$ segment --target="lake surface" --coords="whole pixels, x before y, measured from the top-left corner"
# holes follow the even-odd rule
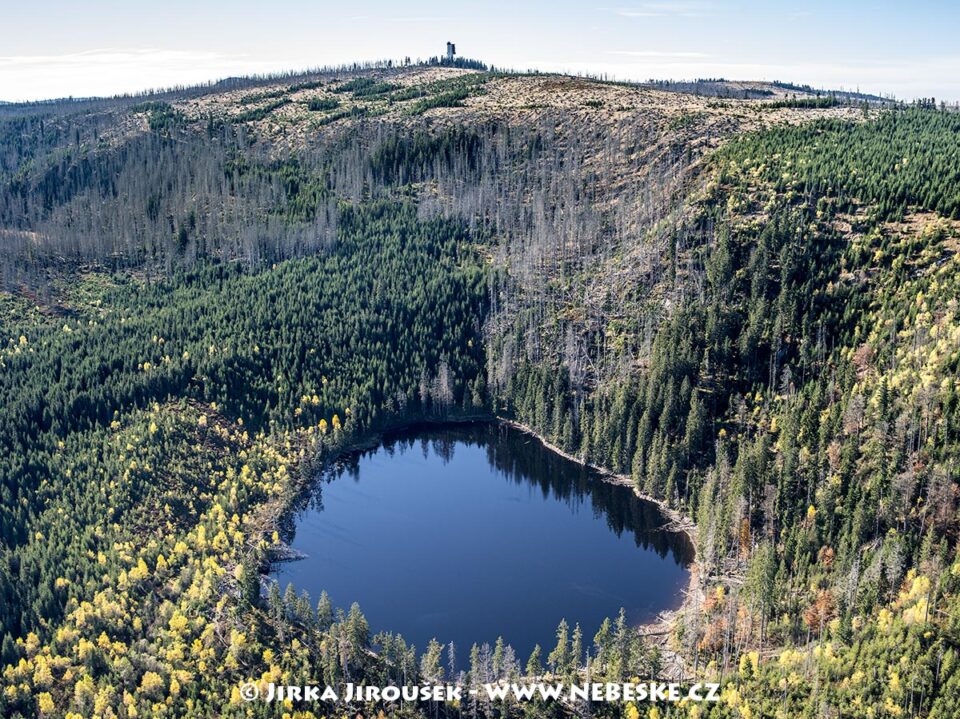
[[[273,574],[284,590],[291,581],[298,591],[306,589],[315,601],[325,589],[337,608],[359,602],[373,630],[395,631],[422,651],[430,639],[454,643],[462,666],[472,644],[494,643],[501,634],[524,662],[535,644],[541,644],[544,659],[555,643],[555,630],[561,619],[580,624],[588,644],[605,616],[615,617],[622,606],[633,624],[649,621],[659,612],[680,605],[693,552],[686,535],[658,530],[667,522],[655,505],[637,498],[630,489],[604,482],[595,472],[550,451],[534,438],[501,424],[477,424],[424,428],[388,436],[377,449],[349,455],[323,473],[306,504],[294,516],[286,538],[306,559],[276,564]]]

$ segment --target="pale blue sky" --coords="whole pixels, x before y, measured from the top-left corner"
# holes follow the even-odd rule
[[[446,39],[456,42],[459,54],[506,67],[610,74],[620,79],[723,77],[731,79],[776,79],[822,86],[892,94],[908,100],[921,95],[960,101],[960,3],[941,0],[909,2],[846,0],[797,0],[786,4],[753,0],[651,0],[443,2],[436,0],[346,2],[173,0],[145,3],[128,0],[0,0],[0,100],[15,100],[116,93],[217,79],[226,76],[386,58],[421,57],[442,53]]]

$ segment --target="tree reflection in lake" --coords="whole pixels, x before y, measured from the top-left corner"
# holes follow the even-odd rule
[[[375,629],[398,631],[422,648],[429,639],[454,640],[463,652],[474,642],[492,642],[501,634],[523,655],[537,643],[549,647],[559,619],[581,624],[590,638],[602,619],[626,608],[629,620],[640,623],[679,603],[693,551],[685,534],[662,530],[667,520],[655,504],[636,497],[631,488],[603,481],[597,472],[554,453],[534,438],[502,424],[478,424],[422,427],[389,435],[376,448],[343,456],[324,471],[292,517],[285,534],[307,559],[279,564],[273,574],[283,586],[291,582],[316,598],[325,589],[339,607],[358,601]]]

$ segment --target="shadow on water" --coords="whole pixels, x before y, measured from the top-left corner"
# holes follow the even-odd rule
[[[281,535],[307,559],[279,564],[272,573],[280,583],[291,582],[315,597],[325,588],[339,606],[359,601],[375,628],[398,629],[422,645],[432,636],[458,641],[459,647],[474,640],[493,641],[499,633],[513,639],[515,647],[528,652],[536,641],[546,646],[560,617],[583,622],[594,632],[602,619],[625,607],[631,622],[648,621],[679,602],[695,552],[686,533],[665,530],[668,520],[656,504],[636,496],[631,487],[605,481],[601,473],[553,452],[533,437],[502,423],[417,426],[386,435],[376,447],[342,455],[325,468],[286,519]],[[421,571],[425,560],[437,570],[424,582]]]
[[[595,517],[605,518],[608,528],[618,536],[630,531],[638,548],[654,550],[660,558],[670,556],[678,565],[687,566],[696,558],[694,549],[686,533],[663,529],[670,523],[657,504],[637,496],[630,488],[606,481],[599,471],[575,462],[548,449],[536,438],[504,424],[489,422],[445,424],[421,424],[386,434],[378,446],[341,455],[319,474],[307,492],[300,497],[282,523],[282,535],[287,542],[294,537],[297,515],[308,509],[319,512],[323,510],[323,486],[340,478],[360,479],[360,466],[363,458],[382,452],[391,457],[419,446],[425,460],[432,453],[446,465],[453,460],[457,445],[484,448],[489,462],[501,475],[518,485],[537,485],[545,499],[555,498],[573,509],[579,509],[589,500]]]

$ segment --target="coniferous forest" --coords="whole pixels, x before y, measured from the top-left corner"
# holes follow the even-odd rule
[[[928,104],[902,105],[856,96],[816,97],[776,85],[749,98],[691,87],[638,86],[559,76],[498,73],[477,62],[328,70],[305,76],[263,78],[139,97],[0,106],[0,715],[84,717],[345,716],[357,707],[247,703],[238,695],[241,682],[484,682],[542,676],[618,681],[675,672],[683,679],[721,682],[720,702],[647,705],[413,702],[363,707],[364,716],[893,717],[960,717],[960,486],[960,114]],[[452,676],[442,644],[412,648],[399,634],[372,631],[359,606],[341,607],[260,581],[281,548],[282,520],[323,463],[395,427],[470,418],[514,420],[574,457],[631,479],[637,490],[687,518],[696,547],[694,586],[658,642],[614,616],[592,637],[562,623],[554,645],[516,658],[507,638],[461,653],[462,676]]]

